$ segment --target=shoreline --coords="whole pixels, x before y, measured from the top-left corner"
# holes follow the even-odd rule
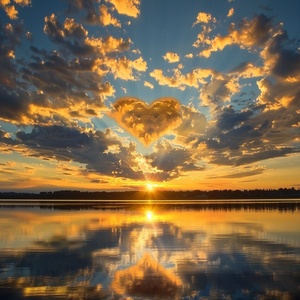
[[[90,209],[101,210],[136,210],[141,207],[158,210],[183,209],[208,210],[268,210],[291,211],[300,210],[300,198],[283,198],[281,199],[225,199],[203,200],[131,200],[92,200],[48,199],[0,199],[0,209],[9,208],[34,208],[60,210],[86,210]]]

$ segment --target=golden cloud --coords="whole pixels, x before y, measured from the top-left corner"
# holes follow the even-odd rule
[[[216,21],[216,20],[210,13],[200,12],[199,12],[197,16],[197,18],[196,22],[194,22],[193,26],[199,23],[206,23],[204,24],[211,22],[211,21],[215,23]]]
[[[15,20],[13,19],[18,19],[18,11],[14,5],[11,5],[12,2],[13,4],[13,1],[9,0],[0,0],[0,7],[2,7],[5,11],[10,19]],[[27,6],[31,4],[31,0],[14,0],[14,3],[15,3],[22,6]]]
[[[134,18],[137,18],[140,13],[139,7],[140,3],[140,0],[125,0],[121,1],[117,0],[108,0],[109,2],[113,4],[119,14],[120,14],[126,15]]]
[[[148,105],[140,99],[132,97],[124,97],[116,101],[113,105],[113,109],[110,115],[113,118],[119,123],[119,125],[136,137],[146,145],[150,144],[166,133],[169,132],[179,126],[182,122],[180,110],[180,103],[174,98],[167,97],[156,100],[150,105]]]
[[[230,17],[234,15],[234,8],[230,8],[228,12],[227,17]]]
[[[107,6],[103,5],[102,4],[99,8],[100,14],[100,18],[99,18],[102,25],[105,26],[111,25],[117,27],[121,27],[121,25],[119,21],[111,15],[109,11],[108,10]]]
[[[173,63],[181,61],[180,60],[180,56],[176,53],[170,52],[168,52],[163,56],[164,60],[168,61],[169,63]]]
[[[176,296],[178,287],[182,284],[180,279],[170,271],[166,269],[153,259],[149,253],[145,253],[143,257],[139,260],[137,264],[126,269],[117,271],[112,282],[111,286],[115,293],[121,295],[127,294],[143,296],[155,296],[159,299],[167,297],[172,297]]]

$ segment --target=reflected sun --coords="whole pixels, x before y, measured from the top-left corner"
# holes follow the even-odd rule
[[[148,210],[147,212],[146,210],[146,217],[150,222],[153,218],[153,212]]]

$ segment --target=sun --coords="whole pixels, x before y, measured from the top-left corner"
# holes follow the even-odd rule
[[[155,186],[151,183],[147,183],[146,186],[147,191],[149,192],[153,192],[155,190]]]

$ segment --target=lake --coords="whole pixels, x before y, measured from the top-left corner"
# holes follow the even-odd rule
[[[300,299],[300,200],[255,201],[187,201],[184,205],[178,201],[150,201],[120,202],[109,205],[96,201],[85,206],[84,203],[54,201],[46,204],[39,202],[10,202],[0,205],[0,299],[7,299],[196,299]]]

